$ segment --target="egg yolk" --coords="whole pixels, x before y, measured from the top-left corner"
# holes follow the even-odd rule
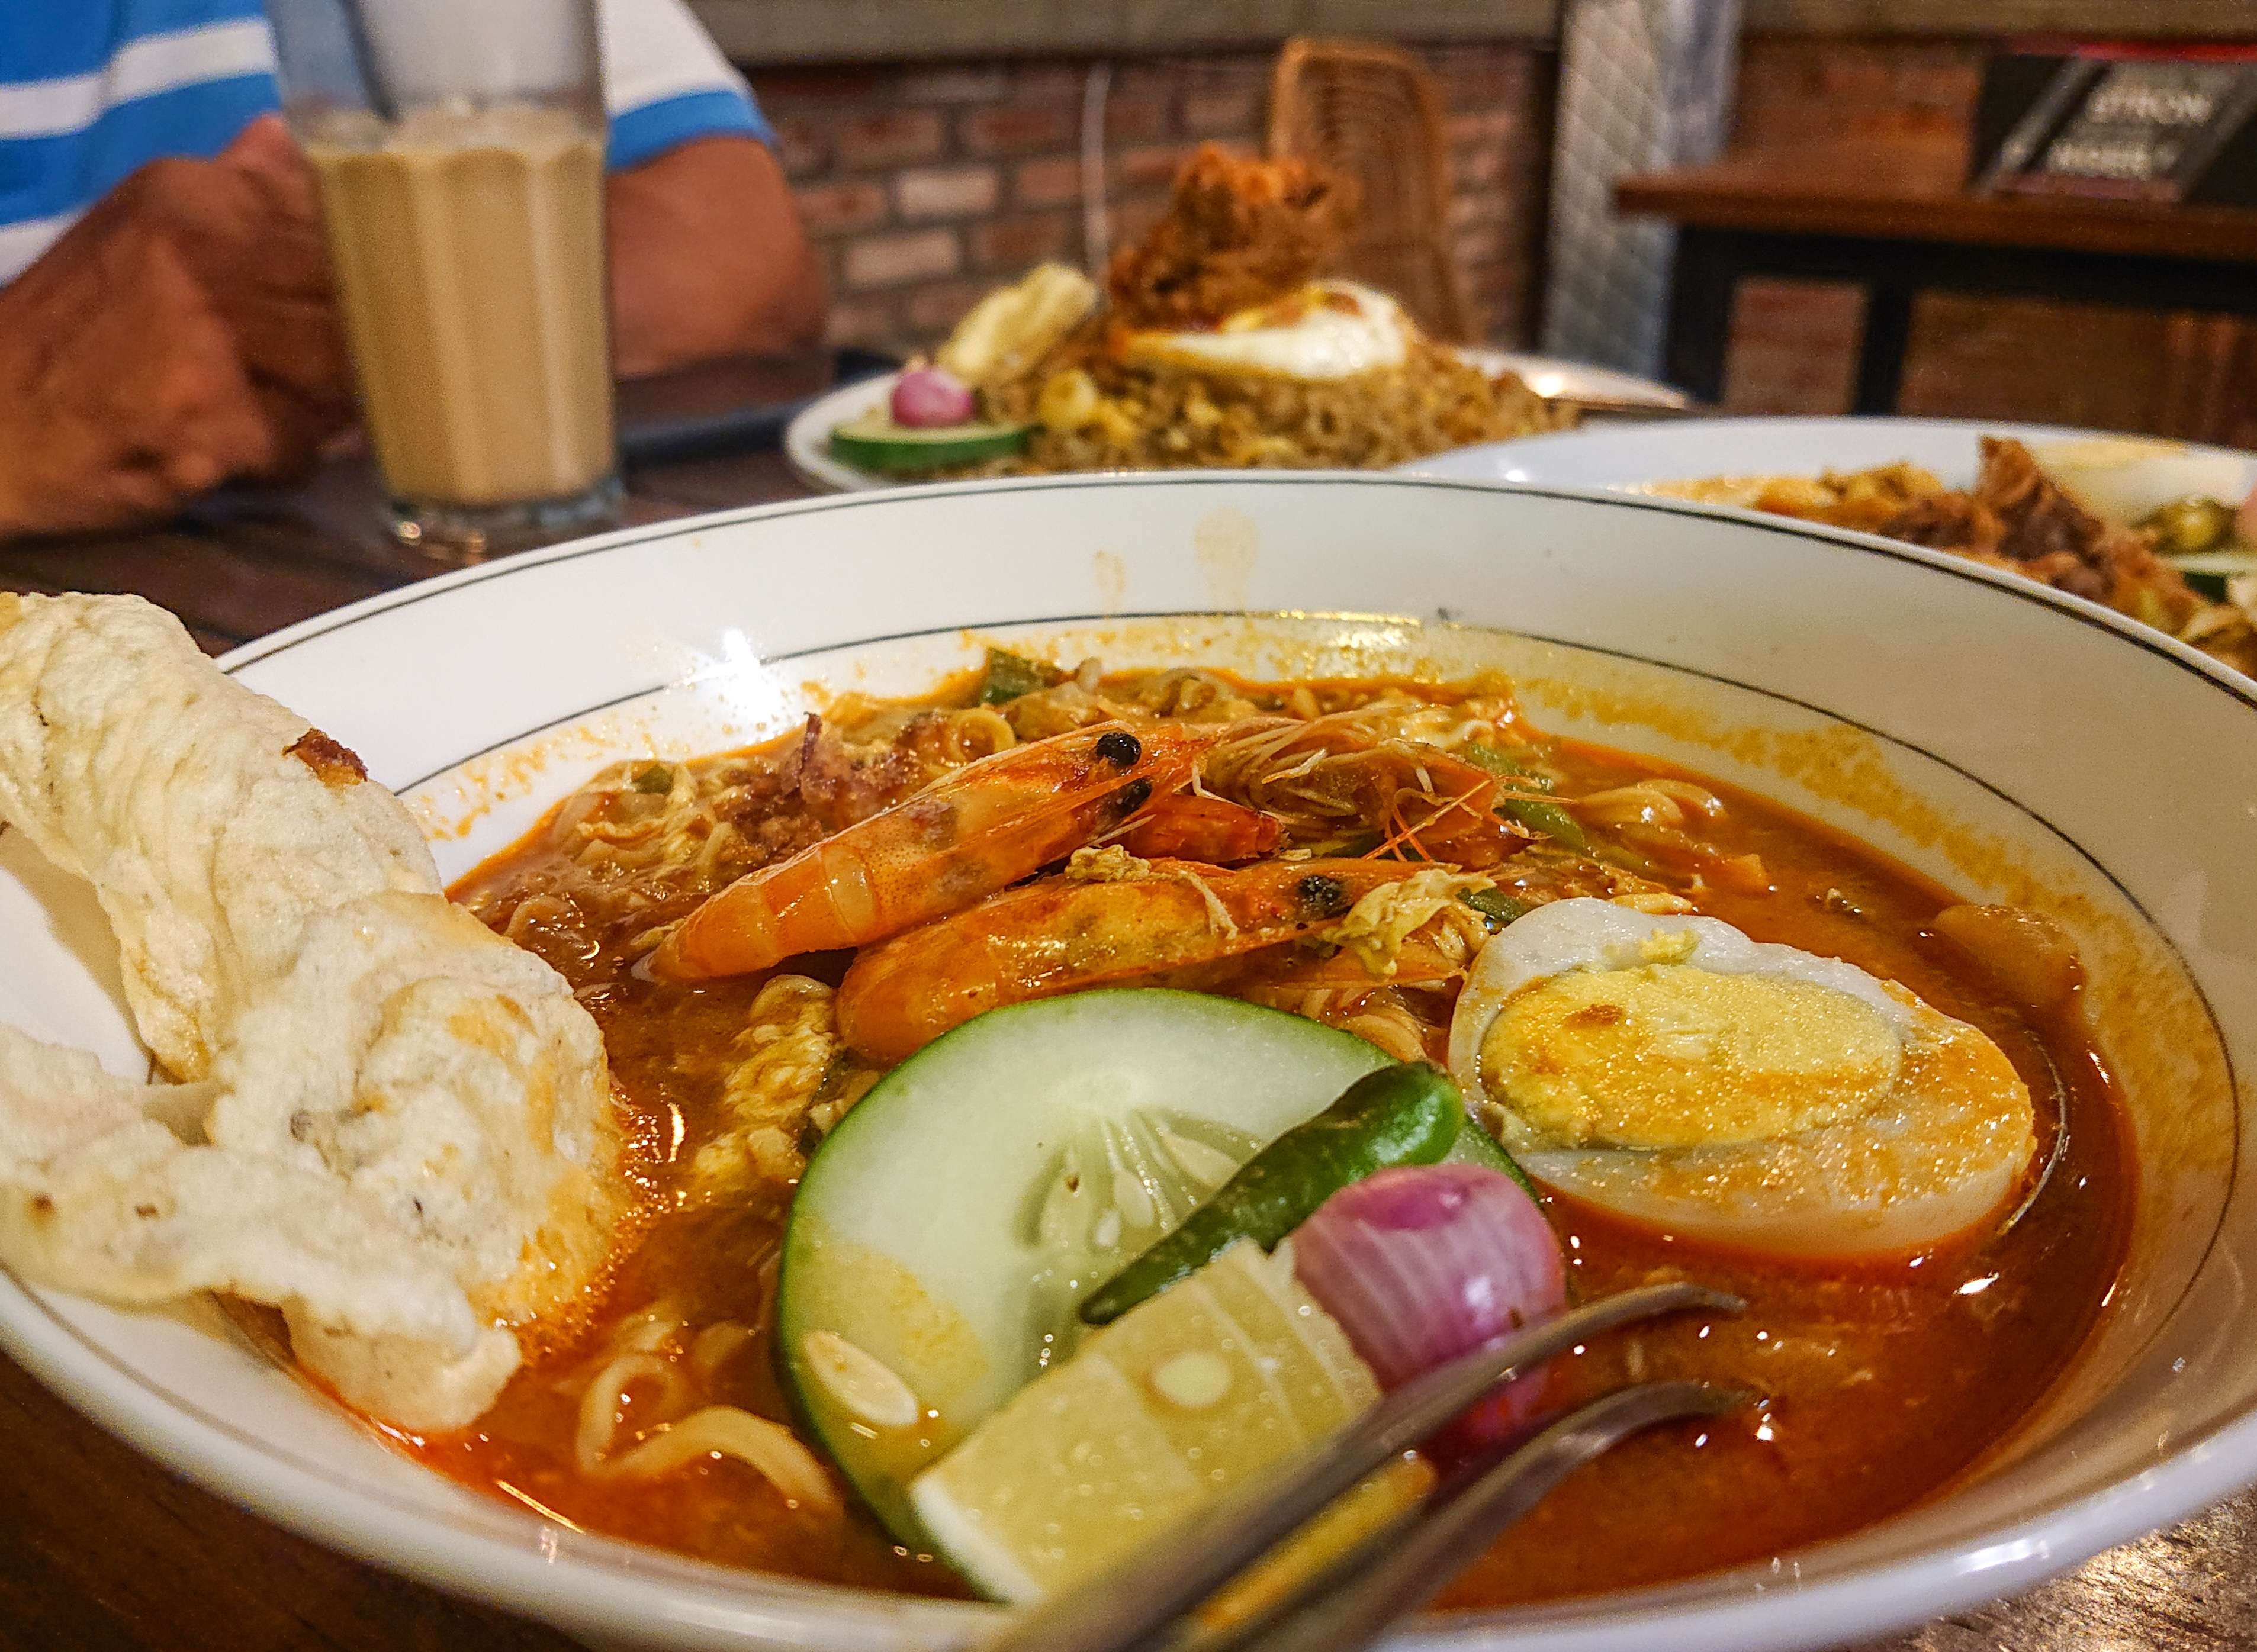
[[[1634,968],[1570,971],[1534,983],[1508,1000],[1482,1040],[1482,1065],[1485,1085],[1549,1146],[1663,1149],[1758,1142],[1856,1119],[1887,1099],[1895,1086],[1903,1055],[1897,1030],[1872,1005],[1831,987],[1779,976],[1719,973],[1685,964],[1649,964]]]

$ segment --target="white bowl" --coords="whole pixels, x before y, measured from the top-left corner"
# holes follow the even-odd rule
[[[627,752],[694,752],[781,731],[803,714],[812,684],[907,691],[976,656],[977,637],[1043,634],[1121,664],[1192,660],[1258,670],[1511,669],[1542,725],[1685,761],[1833,821],[1962,890],[2048,909],[2079,937],[2105,1048],[2136,1118],[2142,1170],[2132,1267],[2093,1346],[2003,1460],[1945,1497],[1779,1564],[1533,1610],[1422,1620],[1406,1645],[1758,1652],[1871,1635],[2003,1593],[2212,1501],[2257,1474],[2257,1323],[2244,1287],[2257,1236],[2232,1074],[2257,1063],[2257,687],[2112,614],[2025,582],[1912,547],[1656,501],[1375,477],[1268,474],[1000,483],[787,505],[623,533],[466,571],[320,618],[237,652],[227,667],[350,744],[421,811],[451,873],[507,843],[602,762]],[[0,1281],[0,1342],[77,1406],[175,1469],[304,1533],[399,1570],[616,1643],[851,1649],[936,1646],[974,1636],[988,1612],[737,1573],[573,1532],[446,1483],[395,1455],[230,1333],[216,1313],[131,1314]],[[138,1069],[86,893],[35,864],[13,834],[0,838],[0,1016]]]

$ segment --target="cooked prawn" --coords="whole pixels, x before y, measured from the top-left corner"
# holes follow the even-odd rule
[[[1127,877],[1093,881],[1065,875],[1015,889],[860,953],[845,975],[835,1002],[839,1032],[852,1049],[880,1063],[896,1063],[942,1034],[992,1007],[1128,981],[1190,986],[1212,985],[1236,960],[1263,949],[1285,947],[1344,917],[1363,895],[1417,871],[1403,863],[1361,859],[1268,861],[1235,872],[1185,861],[1153,861]]]
[[[1282,830],[1277,818],[1223,799],[1185,793],[1155,801],[1117,840],[1130,854],[1145,858],[1177,858],[1220,865],[1253,860],[1273,851],[1278,843]]]
[[[1426,741],[1392,732],[1387,724],[1399,708],[1377,703],[1303,721],[1249,719],[1201,764],[1204,790],[1281,820],[1286,831],[1319,854],[1361,852],[1443,862],[1476,870],[1491,867],[1526,845],[1532,836],[1495,813],[1503,785],[1498,777]]]
[[[1221,732],[1178,724],[1112,722],[1010,747],[940,778],[897,805],[822,840],[789,859],[749,873],[705,900],[668,936],[654,957],[653,969],[664,979],[699,979],[753,972],[800,953],[867,945],[967,907],[1095,839],[1186,783],[1197,759]]]

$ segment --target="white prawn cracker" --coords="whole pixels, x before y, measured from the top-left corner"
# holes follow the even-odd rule
[[[116,1078],[85,1057],[0,1027],[0,1260],[43,1283],[132,1304],[220,1290],[283,1310],[300,1359],[352,1403],[410,1429],[456,1428],[485,1410],[521,1359],[515,1329],[577,1298],[600,1274],[619,1212],[619,1136],[600,1034],[559,975],[447,902],[429,855],[406,812],[342,747],[216,669],[173,619],[136,598],[0,597],[0,819],[94,887],[121,942],[129,1000],[145,1041],[178,1084],[143,1085]]]

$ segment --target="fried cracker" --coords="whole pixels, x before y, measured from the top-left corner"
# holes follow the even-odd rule
[[[283,1309],[300,1358],[356,1405],[412,1428],[451,1429],[476,1417],[520,1359],[518,1330],[570,1310],[601,1275],[625,1198],[606,1064],[598,1029],[555,971],[449,904],[413,821],[345,748],[213,667],[172,618],[135,598],[0,597],[0,815],[60,865],[90,879],[121,940],[130,1001],[146,1042],[182,1084],[142,1086],[106,1075],[88,1058],[0,1027],[0,1259],[44,1283],[136,1304],[213,1288]]]

